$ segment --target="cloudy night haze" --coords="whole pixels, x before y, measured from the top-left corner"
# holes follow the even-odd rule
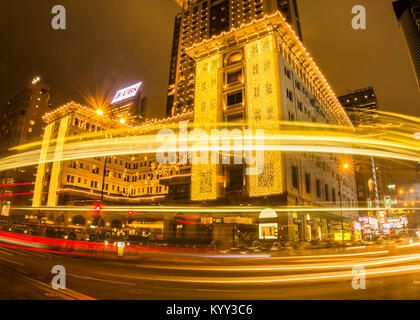
[[[420,300],[420,1],[416,0],[236,0],[100,0],[18,1],[2,0],[0,26],[5,45],[0,55],[0,300],[134,300],[160,319],[234,317],[260,319],[262,312],[275,312],[283,300],[318,300]]]

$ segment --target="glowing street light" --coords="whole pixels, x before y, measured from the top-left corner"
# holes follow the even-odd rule
[[[102,114],[103,116],[103,111],[100,109],[99,108],[96,112],[97,114],[101,116]]]
[[[404,193],[404,191],[405,190],[401,189],[397,192],[401,195],[405,194]]]
[[[121,118],[120,121],[121,124],[125,124],[126,122],[127,121],[123,118]]]
[[[40,81],[40,77],[39,76],[35,77],[32,81],[32,84],[36,84]]]

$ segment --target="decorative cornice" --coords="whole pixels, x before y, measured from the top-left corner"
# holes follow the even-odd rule
[[[184,113],[174,116],[162,119],[150,120],[142,124],[137,126],[133,126],[126,123],[124,124],[120,123],[119,119],[105,114],[99,116],[96,109],[72,101],[57,108],[50,112],[43,115],[43,120],[48,123],[55,120],[63,117],[68,114],[72,112],[81,112],[86,113],[87,117],[96,119],[98,121],[107,121],[114,125],[124,128],[138,130],[147,130],[152,127],[158,125],[163,125],[178,121],[189,120],[193,120],[193,111],[188,112]]]

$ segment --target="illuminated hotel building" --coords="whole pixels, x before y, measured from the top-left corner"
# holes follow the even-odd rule
[[[85,206],[94,208],[98,204],[106,208],[117,205],[124,206],[128,209],[115,214],[110,213],[105,215],[103,223],[119,221],[120,226],[127,222],[127,213],[131,205],[149,204],[164,201],[168,194],[168,187],[159,183],[159,179],[188,173],[190,168],[183,166],[162,166],[157,163],[155,153],[145,154],[118,154],[112,155],[112,146],[119,146],[118,141],[124,141],[133,136],[146,134],[154,128],[156,130],[178,120],[183,120],[183,116],[154,122],[149,121],[140,126],[134,126],[130,123],[121,123],[120,119],[108,114],[100,114],[93,108],[71,102],[44,115],[43,119],[47,123],[42,142],[32,205],[35,211],[42,212],[42,207],[73,206]],[[74,223],[84,226],[91,216],[89,212],[78,214],[56,211],[54,220],[58,223],[68,223],[68,219]],[[82,157],[72,155],[73,147],[77,148],[78,143],[92,145],[91,154],[86,154]],[[142,219],[149,219],[148,223],[137,223],[137,227],[149,225],[159,217],[150,217],[143,215]],[[97,148],[102,144],[106,145],[108,149],[101,155]],[[159,229],[163,228],[162,224],[158,222]],[[119,226],[114,223],[110,226]]]
[[[298,36],[279,12],[237,28],[213,38],[191,46],[185,51],[195,62],[194,127],[209,130],[221,122],[235,124],[242,123],[244,128],[255,130],[263,128],[266,134],[282,129],[279,122],[283,121],[292,124],[298,122],[308,122],[324,124],[334,124],[352,128],[351,121],[324,77],[300,41]],[[250,203],[268,206],[272,204],[295,206],[358,207],[354,174],[352,169],[342,174],[339,167],[341,157],[334,154],[304,152],[284,152],[264,151],[264,171],[258,175],[246,175],[245,170],[250,167],[245,164],[192,164],[191,201],[212,201],[237,199],[237,203]],[[277,239],[302,240],[319,239],[329,233],[329,227],[340,219],[340,213],[310,214],[306,212],[291,212],[278,216],[279,227]],[[345,211],[343,215],[348,230],[352,220],[357,220],[358,213]]]
[[[295,0],[175,0],[182,8],[182,12],[176,16],[175,20],[172,47],[169,77],[169,83],[166,115],[168,116],[179,114],[193,109],[194,101],[194,86],[195,64],[194,60],[189,57],[185,51],[186,48],[205,39],[211,38],[224,32],[228,32],[232,27],[239,28],[243,23],[248,23],[255,19],[259,19],[265,15],[279,11],[283,13],[287,20],[293,27],[302,40],[302,35],[297,5]]]

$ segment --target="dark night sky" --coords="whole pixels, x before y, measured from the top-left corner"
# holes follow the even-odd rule
[[[112,96],[116,89],[140,80],[145,82],[145,93],[149,98],[150,116],[156,117],[163,115],[166,97],[173,22],[175,14],[180,10],[173,0],[37,0],[1,0],[0,27],[2,38],[2,48],[0,52],[0,101],[4,102],[15,92],[38,74],[52,87],[53,103],[57,106],[69,100],[84,102],[80,95],[95,95],[102,92]],[[338,95],[343,94],[349,89],[373,86],[383,110],[420,116],[420,95],[416,87],[408,56],[392,8],[392,0],[298,0],[305,44]],[[367,31],[356,31],[351,28],[351,7],[357,4],[365,5],[367,9]],[[67,31],[56,31],[51,28],[51,7],[56,4],[63,4],[67,10]]]

